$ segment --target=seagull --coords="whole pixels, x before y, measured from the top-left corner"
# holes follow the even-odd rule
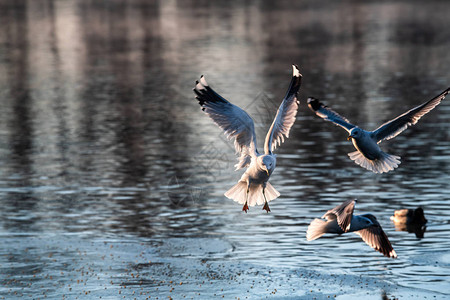
[[[297,66],[293,64],[293,75],[287,92],[279,107],[273,122],[267,133],[264,145],[264,154],[259,153],[257,149],[256,138],[253,120],[244,110],[231,103],[214,91],[208,84],[203,74],[193,90],[202,109],[224,132],[230,139],[234,138],[234,145],[239,162],[235,165],[236,170],[247,168],[237,184],[230,188],[224,195],[229,198],[243,205],[243,211],[247,212],[250,206],[264,204],[263,209],[270,212],[268,202],[277,198],[280,194],[268,181],[276,166],[276,156],[273,152],[275,148],[283,143],[285,138],[289,138],[289,132],[295,121],[299,103],[297,96],[302,77]]]
[[[409,127],[417,123],[420,118],[439,104],[449,92],[450,88],[448,88],[437,96],[426,102],[385,123],[373,131],[366,131],[351,123],[345,118],[341,116],[314,98],[308,98],[307,102],[309,107],[317,115],[325,120],[330,121],[343,128],[349,133],[348,140],[352,139],[353,146],[358,150],[348,154],[351,160],[362,167],[376,173],[382,173],[391,171],[398,167],[400,163],[400,157],[383,152],[380,148],[378,144],[385,140],[392,139]]]
[[[328,233],[342,234],[349,232],[355,232],[362,238],[364,242],[387,257],[393,258],[397,258],[397,255],[384,231],[374,215],[370,214],[357,215],[353,215],[354,207],[356,203],[356,200],[348,200],[323,214],[322,219],[315,218],[308,227],[306,236],[308,241],[314,240],[320,238],[323,234]]]

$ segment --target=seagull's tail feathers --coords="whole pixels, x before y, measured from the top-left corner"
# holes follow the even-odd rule
[[[327,233],[328,227],[328,222],[322,219],[317,219],[317,218],[312,221],[308,227],[306,235],[307,241],[315,240],[316,239],[320,238],[323,234]]]
[[[280,194],[269,182],[266,183],[265,194],[266,198],[268,202],[277,198],[281,195]]]
[[[400,156],[391,155],[381,151],[381,157],[377,159],[373,160],[367,159],[360,151],[356,151],[347,154],[354,162],[362,167],[371,171],[375,173],[383,173],[391,171],[398,167],[400,163]]]
[[[243,181],[239,181],[239,182],[228,190],[224,195],[228,198],[233,200],[241,204],[244,204],[246,200],[247,196],[246,197],[247,189],[247,183]]]
[[[251,184],[247,195],[247,183],[244,181],[240,181],[227,191],[224,195],[228,198],[232,200],[241,204],[245,204],[246,200],[248,206],[263,205],[264,201],[263,188],[261,184],[255,185]],[[281,195],[271,184],[267,182],[265,190],[265,195],[268,202],[275,199]]]

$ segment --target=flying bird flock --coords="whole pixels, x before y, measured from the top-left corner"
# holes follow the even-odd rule
[[[202,75],[193,90],[202,110],[222,129],[229,139],[233,139],[238,161],[235,170],[246,169],[239,181],[223,194],[243,206],[242,210],[246,212],[254,205],[263,205],[263,210],[270,212],[269,202],[279,197],[280,193],[268,182],[276,166],[277,158],[273,151],[289,137],[289,133],[296,119],[299,104],[298,95],[302,80],[298,66],[293,65],[293,72],[290,84],[266,136],[264,144],[264,151],[260,153],[257,147],[254,122],[250,115],[241,108],[225,99],[212,89]],[[450,92],[449,87],[440,94],[428,101],[383,124],[373,131],[367,131],[355,125],[313,97],[308,98],[307,103],[310,109],[319,117],[343,128],[348,132],[348,136],[356,150],[348,154],[349,158],[363,168],[376,173],[384,173],[392,171],[399,166],[401,157],[384,152],[379,145],[382,141],[392,139],[409,127],[416,124],[419,119],[436,107],[445,97]],[[353,215],[356,200],[348,200],[323,214],[321,219],[313,219],[307,230],[306,237],[308,241],[315,240],[327,233],[340,235],[349,232],[355,232],[370,246],[387,257],[396,259],[397,255],[384,231],[374,215],[370,214]]]

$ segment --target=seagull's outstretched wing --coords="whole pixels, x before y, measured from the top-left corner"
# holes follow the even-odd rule
[[[327,219],[329,219],[328,220],[337,218],[337,222],[338,224],[344,232],[348,232],[350,228],[352,218],[356,200],[348,200],[346,201],[340,205],[328,211],[321,217]]]
[[[370,246],[384,255],[391,258],[397,258],[397,255],[390,242],[377,220],[376,217],[370,214],[365,214],[361,216],[363,216],[370,219],[374,225],[371,226],[365,229],[360,230],[355,232],[362,238],[364,242]]]
[[[298,91],[301,85],[302,76],[299,71],[298,66],[293,65],[293,75],[287,92],[278,110],[274,120],[266,136],[264,147],[265,154],[269,154],[279,145],[284,142],[284,137],[289,138],[289,132],[295,121],[299,103],[297,96]]]
[[[210,88],[202,74],[200,81],[196,81],[196,85],[193,90],[204,112],[222,129],[229,139],[235,138],[234,144],[235,146],[236,152],[239,156],[239,163],[235,165],[236,169],[243,168],[250,164],[251,158],[257,154],[256,143],[256,137],[254,127],[254,123],[251,117],[243,110],[237,106],[232,104]]]
[[[351,124],[348,120],[332,110],[326,106],[317,99],[310,97],[307,101],[309,108],[318,116],[324,119],[325,120],[330,121],[343,128],[350,132],[351,129],[355,127],[355,125]]]
[[[395,137],[409,127],[417,123],[419,119],[438,105],[445,97],[449,92],[450,88],[448,88],[437,96],[423,104],[416,107],[412,109],[392,120],[385,123],[378,128],[372,132],[372,136],[376,139],[378,143],[384,140],[388,140]]]

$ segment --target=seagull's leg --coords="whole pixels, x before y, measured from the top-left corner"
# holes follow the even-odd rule
[[[263,186],[263,194],[265,201],[265,203],[263,207],[263,210],[266,210],[267,213],[271,211],[270,210],[265,194],[265,183]]]
[[[248,201],[249,187],[249,183],[246,191],[246,201],[244,205],[242,210],[246,212],[246,214],[249,209],[247,202]]]

